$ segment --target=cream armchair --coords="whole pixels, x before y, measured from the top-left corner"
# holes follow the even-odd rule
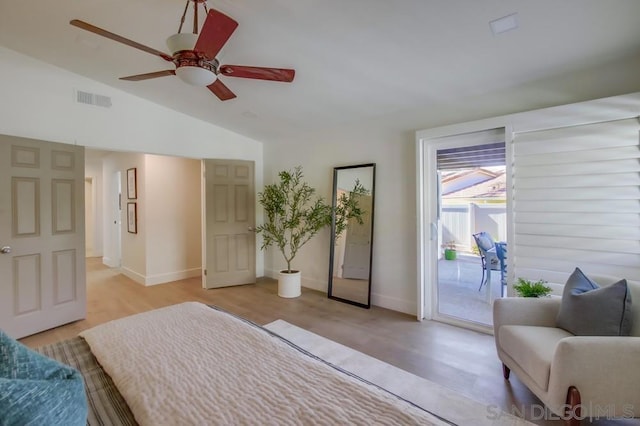
[[[556,326],[556,320],[561,304],[561,298],[504,298],[495,301],[493,315],[497,354],[503,365],[504,378],[508,379],[511,371],[556,415],[566,420],[568,425],[578,425],[581,418],[640,417],[640,284],[628,282],[632,297],[633,325],[630,336],[576,336]]]

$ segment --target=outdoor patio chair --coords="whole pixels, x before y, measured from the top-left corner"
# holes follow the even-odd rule
[[[496,245],[492,237],[488,233],[483,231],[472,235],[475,241],[479,251],[481,259],[482,273],[482,278],[478,292],[483,288],[481,287],[491,278],[491,270],[501,270],[500,263],[496,250]]]
[[[495,244],[496,254],[499,260],[501,276],[501,284],[503,288],[506,286],[507,266],[507,261],[506,263],[507,255],[507,246],[505,242],[496,242]]]

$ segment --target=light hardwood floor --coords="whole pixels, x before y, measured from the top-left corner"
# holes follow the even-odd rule
[[[137,284],[123,275],[102,265],[100,258],[89,258],[87,262],[87,319],[21,339],[27,346],[36,347],[76,336],[80,331],[110,320],[181,302],[193,300],[215,305],[261,324],[281,319],[345,345],[417,375],[433,381],[487,404],[487,416],[495,412],[495,406],[510,412],[513,405],[519,410],[540,403],[513,374],[509,382],[504,381],[491,336],[431,321],[419,322],[412,316],[376,307],[368,310],[328,299],[325,293],[304,289],[300,298],[284,299],[277,296],[277,282],[266,278],[255,284],[211,290],[202,290],[200,278],[147,287]],[[532,419],[538,424],[555,425],[561,422]]]

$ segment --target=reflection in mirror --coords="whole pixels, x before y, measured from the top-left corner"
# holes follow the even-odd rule
[[[332,205],[334,210],[334,216],[332,222],[329,274],[328,297],[330,298],[366,308],[370,308],[371,280],[371,265],[373,241],[374,198],[375,176],[375,164],[366,164],[334,168]],[[340,229],[340,220],[336,221],[336,210],[340,214],[341,201],[350,197],[358,204],[354,207],[361,209],[359,219],[353,218],[346,221],[344,229]]]

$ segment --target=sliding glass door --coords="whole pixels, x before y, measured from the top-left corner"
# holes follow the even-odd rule
[[[426,152],[428,163],[426,179],[431,208],[426,228],[430,229],[430,235],[427,241],[432,285],[429,289],[434,319],[455,323],[467,323],[478,328],[488,328],[492,326],[492,302],[505,294],[507,258],[503,250],[499,259],[497,255],[497,244],[506,249],[507,233],[507,185],[506,148],[503,129],[493,129],[488,131],[449,137],[431,141],[428,145]],[[474,235],[483,237],[486,244],[479,247]]]

